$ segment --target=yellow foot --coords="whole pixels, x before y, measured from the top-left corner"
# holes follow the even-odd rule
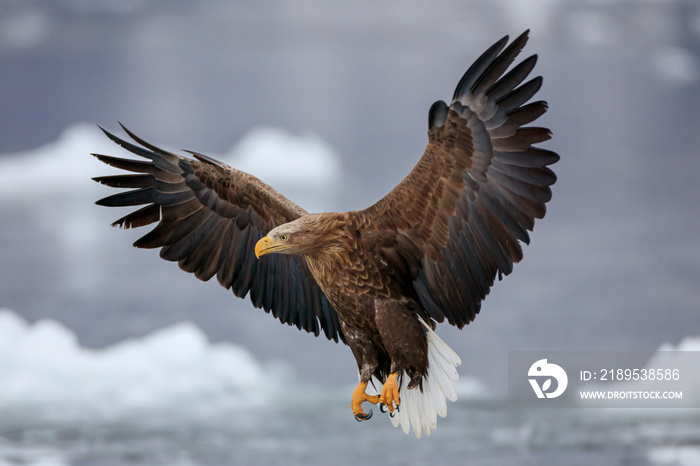
[[[366,401],[376,404],[380,401],[378,396],[370,396],[365,393],[367,382],[360,382],[353,393],[351,406],[355,419],[359,422],[370,419],[373,413],[371,409],[366,415],[362,409],[361,404]]]
[[[380,410],[383,410],[381,405],[386,405],[387,408],[390,414],[396,409],[398,410],[400,402],[399,391],[397,380],[397,375],[396,371],[389,376],[383,386],[382,393],[379,399],[380,404]]]

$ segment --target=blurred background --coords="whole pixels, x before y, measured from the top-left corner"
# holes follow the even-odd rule
[[[353,462],[400,464],[471,459],[472,464],[700,464],[700,420],[696,409],[616,417],[605,414],[515,412],[499,404],[506,391],[508,350],[652,350],[699,335],[700,267],[700,156],[700,3],[689,0],[650,1],[538,0],[398,2],[99,0],[0,0],[0,309],[0,464],[249,464]],[[461,331],[441,325],[438,333],[462,356],[460,400],[428,441],[406,437],[381,418],[357,425],[346,406],[355,381],[355,361],[346,347],[289,328],[213,283],[203,283],[158,258],[157,251],[136,250],[129,245],[148,230],[122,231],[108,225],[125,213],[92,204],[111,192],[89,178],[111,173],[88,153],[126,154],[102,135],[96,124],[121,134],[117,120],[155,145],[200,151],[255,174],[310,211],[364,209],[392,189],[417,162],[427,141],[427,111],[435,99],[448,100],[463,72],[481,52],[505,34],[514,37],[529,27],[532,37],[522,56],[540,55],[534,74],[545,77],[538,99],[548,100],[551,109],[537,123],[553,130],[554,138],[542,146],[562,155],[546,218],[538,222],[522,263],[490,292],[476,321]]]

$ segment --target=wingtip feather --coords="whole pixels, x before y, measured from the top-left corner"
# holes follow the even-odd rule
[[[224,167],[223,163],[213,158],[200,153],[198,152],[184,149],[182,150],[192,155],[198,160],[202,162],[214,165],[222,168]]]

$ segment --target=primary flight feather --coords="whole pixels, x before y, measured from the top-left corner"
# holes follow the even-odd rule
[[[528,243],[535,219],[543,217],[556,177],[548,167],[559,159],[557,153],[532,146],[552,137],[547,128],[528,126],[548,109],[544,101],[529,102],[542,85],[540,76],[526,81],[536,62],[535,54],[510,67],[528,39],[528,30],[509,44],[507,35],[484,52],[461,78],[449,104],[438,100],[429,110],[428,144],[421,159],[405,179],[381,200],[364,210],[339,213],[309,213],[255,177],[195,152],[192,158],[164,151],[123,128],[136,145],[105,131],[107,136],[125,149],[150,161],[141,161],[94,154],[102,162],[135,174],[99,177],[94,180],[112,187],[133,189],[96,201],[101,206],[144,206],[112,224],[130,229],[158,222],[155,228],[134,243],[137,248],[160,248],[160,256],[205,281],[216,276],[219,283],[241,298],[249,294],[252,302],[285,323],[348,345],[357,361],[360,379],[350,406],[357,421],[371,418],[360,406],[366,401],[388,411],[393,423],[418,436],[435,428],[437,416],[446,416],[446,399],[454,400],[459,358],[434,332],[435,325],[445,320],[460,328],[473,320],[496,277],[509,274],[522,256],[521,242]],[[367,386],[373,379],[383,386],[380,395],[367,395]]]

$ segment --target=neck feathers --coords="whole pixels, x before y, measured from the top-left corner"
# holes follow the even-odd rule
[[[324,213],[320,214],[310,214],[307,223],[301,227],[308,229],[308,242],[305,243],[302,254],[316,261],[332,261],[337,256],[341,256],[348,253],[353,246],[353,236],[349,231],[345,214],[335,213]]]

